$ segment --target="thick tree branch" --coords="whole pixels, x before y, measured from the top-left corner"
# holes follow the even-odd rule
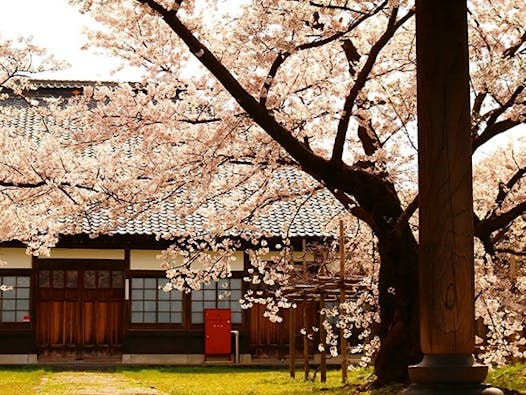
[[[369,156],[374,154],[381,146],[380,142],[377,135],[374,132],[372,127],[366,127],[359,124],[357,134],[362,144],[365,154]]]
[[[382,228],[378,225],[373,217],[370,212],[357,205],[356,201],[349,196],[344,192],[340,190],[333,188],[329,188],[330,191],[337,200],[341,203],[344,208],[357,218],[368,224],[375,233],[383,232]]]
[[[352,110],[359,93],[365,85],[380,52],[393,36],[397,29],[401,26],[414,15],[414,10],[411,10],[405,15],[397,21],[398,9],[395,8],[390,16],[386,30],[378,40],[372,47],[366,62],[358,74],[355,82],[346,98],[338,127],[331,158],[331,162],[342,162],[343,150],[346,138],[347,131],[352,113]]]
[[[518,169],[516,173],[510,178],[506,184],[499,185],[499,191],[495,200],[499,207],[503,202],[508,195],[511,190],[521,179],[526,173],[526,167]]]
[[[521,256],[526,256],[526,251],[519,251],[509,248],[495,248],[495,251],[498,253],[504,253],[512,255]]]
[[[483,132],[474,138],[473,145],[473,152],[479,147],[492,138],[520,124],[522,122],[518,120],[507,119],[499,122],[498,119],[501,115],[515,104],[519,96],[524,90],[524,85],[520,85],[515,89],[506,102],[490,112],[486,121],[486,126]],[[476,100],[474,104],[478,104]]]
[[[493,125],[497,121],[498,117],[502,115],[503,113],[514,105],[518,97],[524,90],[524,85],[519,85],[510,96],[508,100],[499,107],[491,111],[490,115],[487,121],[488,125]]]
[[[393,230],[395,232],[400,235],[403,229],[407,224],[409,220],[416,211],[418,208],[418,193],[398,218],[395,223]]]
[[[349,74],[353,77],[356,73],[354,66],[359,60],[361,56],[350,38],[349,38],[342,40],[342,47],[349,65]]]
[[[520,125],[522,122],[518,120],[508,119],[501,121],[494,124],[485,128],[484,132],[474,139],[472,144],[473,148],[472,147],[473,153],[481,146],[494,137],[507,131],[516,126]]]
[[[481,92],[477,94],[474,100],[472,110],[472,114],[475,116],[480,116],[480,113],[484,100],[487,96],[487,92],[485,91],[486,92]]]
[[[512,208],[505,212],[490,217],[483,220],[475,221],[475,235],[482,240],[482,239],[491,235],[491,233],[505,227],[518,217],[526,213],[526,201],[518,204]]]

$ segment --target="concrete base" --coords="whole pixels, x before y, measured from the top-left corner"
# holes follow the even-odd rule
[[[438,383],[445,384],[453,383],[478,384],[482,383],[486,377],[488,369],[487,366],[474,363],[474,359],[472,355],[468,354],[452,355],[429,355],[424,355],[423,360],[417,365],[409,366],[409,375],[412,383],[429,384],[434,384]]]
[[[204,356],[203,354],[122,354],[122,363],[125,364],[148,365],[201,365],[205,363]],[[240,354],[240,364],[251,364],[251,354]],[[233,355],[230,361],[233,365]]]
[[[448,394],[455,395],[504,395],[501,390],[482,384],[487,375],[487,366],[474,363],[474,359],[472,355],[466,354],[461,355],[425,355],[422,361],[417,365],[409,367],[409,375],[412,383],[410,387],[402,393],[405,395],[444,395]]]
[[[18,365],[37,364],[37,354],[0,354],[0,365]]]
[[[499,389],[484,385],[454,384],[412,384],[409,388],[403,391],[402,395],[503,395],[503,392]]]

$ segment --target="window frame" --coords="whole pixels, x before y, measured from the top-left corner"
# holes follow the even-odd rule
[[[193,309],[192,311],[193,292],[188,294],[189,303],[188,301],[188,314],[189,326],[192,328],[204,328],[204,310],[210,308],[217,308],[221,309],[223,307],[204,307],[202,312],[203,316],[203,323],[193,323],[192,317]],[[233,279],[240,279],[240,286],[241,298],[243,297],[246,287],[246,283],[242,280],[246,273],[243,271],[231,271],[231,277],[224,278],[228,280]],[[232,328],[245,329],[248,324],[248,319],[247,310],[240,308],[241,316],[241,322],[236,323],[232,322],[231,323]],[[215,290],[216,296],[215,305],[218,306],[219,299],[217,299],[218,291],[217,284]],[[221,281],[222,279],[218,280]]]
[[[192,292],[187,293],[183,292],[182,297],[182,314],[183,320],[181,324],[171,323],[133,323],[131,313],[132,301],[132,283],[134,278],[162,278],[168,280],[165,276],[165,270],[129,270],[126,279],[129,280],[129,297],[127,307],[127,319],[129,330],[156,330],[163,331],[170,330],[174,331],[201,332],[204,328],[204,323],[193,323],[191,318],[192,312]],[[241,308],[241,323],[232,323],[232,327],[241,330],[246,329],[249,325],[247,310]],[[241,298],[246,290],[246,285],[242,278],[246,275],[244,271],[233,271],[231,278],[240,279],[241,283]]]
[[[133,295],[133,281],[137,279],[150,279],[152,278],[157,279],[157,283],[159,284],[159,280],[169,281],[165,276],[165,271],[159,270],[130,270],[126,279],[129,281],[128,289],[129,294],[127,310],[128,318],[128,324],[130,329],[160,329],[164,330],[168,329],[179,330],[185,329],[186,314],[187,308],[185,298],[186,300],[186,296],[183,292],[181,299],[181,323],[141,322],[133,322],[132,319],[133,310],[132,312]],[[157,306],[156,313],[157,315],[159,312],[158,305],[159,301],[165,301],[158,298],[158,293],[155,301]]]
[[[5,322],[0,318],[0,329],[18,328],[19,329],[29,329],[32,327],[32,323],[34,319],[33,309],[34,299],[33,294],[34,281],[34,277],[31,269],[0,269],[0,283],[1,285],[4,277],[27,277],[29,280],[29,285],[27,288],[29,292],[28,299],[27,298],[29,305],[27,311],[30,317],[29,321],[19,321]],[[0,291],[3,295],[4,292],[5,291]],[[6,292],[12,292],[11,290]],[[15,315],[17,310],[15,309]],[[0,314],[3,312],[0,310]],[[16,297],[13,299],[17,300]]]

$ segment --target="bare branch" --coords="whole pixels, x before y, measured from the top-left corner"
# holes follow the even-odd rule
[[[417,194],[398,218],[395,223],[393,230],[394,232],[399,233],[403,230],[404,227],[412,216],[416,211],[418,207],[418,200],[419,196]]]
[[[526,173],[526,167],[518,169],[516,173],[510,178],[506,184],[499,185],[499,191],[495,200],[498,205],[501,206],[503,202],[511,190],[521,179]]]
[[[367,14],[363,11],[359,10],[349,7],[346,5],[342,5],[332,4],[332,2],[328,3],[330,4],[325,4],[311,0],[309,3],[312,6],[322,8],[339,10],[343,11],[347,11],[359,14]]]
[[[487,96],[487,92],[481,92],[476,95],[474,101],[472,110],[472,114],[475,116],[479,116],[480,114],[481,108],[484,101]]]
[[[522,122],[518,120],[508,119],[501,121],[494,124],[485,128],[484,132],[474,139],[472,151],[474,152],[481,146],[494,137],[507,131],[511,129],[516,126],[520,125]]]
[[[521,47],[526,41],[526,31],[525,31],[519,40],[519,42],[505,50],[503,54],[504,58],[511,58],[518,52]]]
[[[346,34],[355,29],[361,24],[371,17],[375,15],[379,12],[389,3],[385,1],[369,13],[363,13],[362,17],[354,21],[343,31],[335,33],[330,36],[317,40],[299,45],[292,51],[278,54],[270,68],[264,83],[260,99],[260,103],[264,105],[266,102],[267,96],[274,80],[281,65],[294,53],[305,50],[316,48],[338,40]]]
[[[518,251],[511,248],[495,248],[495,251],[498,253],[504,253],[517,256],[526,256],[526,251]]]
[[[502,121],[498,121],[498,118],[507,110],[515,104],[517,99],[524,89],[524,85],[520,85],[515,89],[506,102],[502,104],[497,108],[493,110],[488,114],[486,114],[487,117],[485,130],[478,136],[474,137],[473,146],[473,152],[479,147],[492,138],[520,124],[522,122],[518,120],[507,119]]]
[[[414,10],[411,10],[405,15],[397,21],[398,9],[394,9],[389,19],[386,30],[378,40],[372,47],[367,60],[363,67],[358,74],[356,80],[349,93],[345,101],[340,121],[338,125],[337,132],[332,152],[331,161],[338,162],[342,161],[343,150],[346,138],[347,131],[352,113],[352,110],[359,93],[365,85],[380,52],[390,40],[398,28],[414,15]]]
[[[490,217],[475,223],[475,235],[481,239],[485,237],[489,237],[491,233],[505,227],[509,224],[514,220],[526,212],[526,201],[518,204],[512,208],[505,212],[498,214],[493,215]]]

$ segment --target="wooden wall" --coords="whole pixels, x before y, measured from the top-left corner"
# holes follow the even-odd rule
[[[301,302],[295,310],[284,310],[282,315],[283,321],[279,323],[274,323],[264,316],[265,306],[261,305],[255,305],[250,311],[249,333],[250,345],[250,353],[255,357],[261,357],[284,358],[289,352],[290,313],[295,313],[296,329],[296,351],[298,355],[303,353],[303,336],[300,332],[301,328],[306,327],[308,332],[314,334],[313,339],[310,343],[310,351],[311,355],[313,350],[312,344],[317,344],[318,339],[317,332],[312,332],[312,326],[319,327],[319,310],[318,303],[307,303],[307,325],[303,326],[303,316],[304,306]]]

